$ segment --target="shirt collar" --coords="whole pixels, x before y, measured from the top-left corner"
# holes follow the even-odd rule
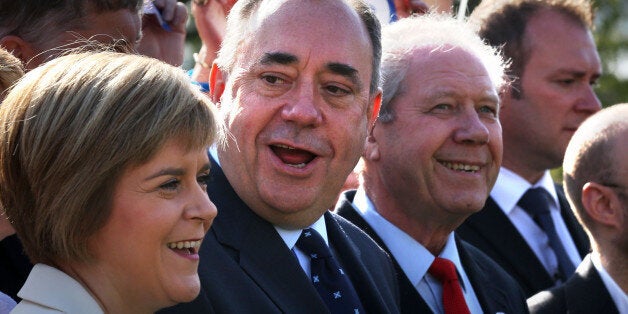
[[[353,201],[353,205],[362,216],[375,231],[385,244],[412,284],[416,287],[420,280],[424,277],[435,258],[426,248],[403,231],[380,215],[362,187],[359,187]],[[466,275],[462,266],[455,241],[454,233],[452,232],[449,236],[443,250],[439,256],[451,260],[454,264],[460,276],[460,282],[466,291]]]
[[[543,187],[552,197],[554,204],[549,207],[555,210],[559,209],[558,202],[558,198],[554,183],[549,170],[544,173],[540,180],[533,185],[517,174],[510,170],[503,167],[501,167],[498,177],[494,186],[490,193],[490,195],[500,208],[508,215],[515,207],[518,201],[529,188],[538,187]]]
[[[280,236],[288,247],[288,248],[292,250],[299,238],[301,234],[302,230],[298,229],[294,230],[286,229],[276,226],[274,227]],[[325,216],[323,215],[315,222],[309,227],[313,229],[318,232],[325,241],[325,243],[329,246],[325,220]]]

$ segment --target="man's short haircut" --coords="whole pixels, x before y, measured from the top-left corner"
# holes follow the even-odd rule
[[[592,220],[588,215],[582,204],[582,189],[587,182],[595,182],[599,184],[616,184],[622,176],[627,174],[616,173],[616,166],[627,158],[614,152],[616,148],[627,143],[625,136],[628,131],[628,102],[608,107],[593,115],[582,123],[571,139],[566,151],[563,163],[563,182],[569,202],[580,222],[590,231],[592,226]],[[624,201],[628,201],[628,197],[623,193],[619,196],[624,197]]]
[[[20,78],[24,75],[24,68],[20,60],[4,49],[0,47],[0,100],[1,102],[6,91]]]
[[[594,11],[590,0],[484,0],[471,12],[470,21],[476,26],[481,37],[494,47],[501,47],[505,58],[510,60],[511,64],[507,72],[512,81],[512,92],[514,97],[519,98],[522,92],[519,78],[520,78],[531,54],[531,46],[526,42],[525,33],[528,22],[541,11],[551,10],[559,13],[585,28],[591,30],[593,29]]]
[[[61,261],[89,261],[93,256],[89,253],[88,240],[108,221],[111,211],[113,192],[119,178],[125,170],[145,163],[169,140],[176,140],[189,150],[207,148],[220,134],[209,100],[197,90],[191,87],[188,76],[181,70],[154,59],[137,55],[111,52],[87,52],[59,57],[29,72],[9,93],[0,107],[0,178],[0,203],[5,210],[23,244],[25,250],[33,263],[53,263]]]
[[[382,37],[383,52],[381,70],[381,84],[383,95],[378,122],[387,123],[394,120],[394,109],[391,104],[393,99],[404,92],[402,86],[413,55],[419,49],[425,49],[433,52],[438,51],[444,51],[454,48],[460,48],[474,56],[483,64],[494,86],[498,93],[505,83],[504,70],[506,65],[498,49],[485,44],[482,40],[474,31],[470,24],[457,20],[446,14],[433,13],[420,16],[415,16],[403,19],[384,27]]]
[[[138,13],[144,0],[0,0],[0,38],[9,35],[15,35],[34,45],[39,46],[51,38],[63,32],[83,29],[88,21],[84,19],[89,13],[96,13],[111,12],[123,9],[128,9]]]
[[[230,11],[227,21],[226,33],[217,57],[215,61],[220,69],[227,75],[231,73],[236,63],[238,54],[242,52],[240,48],[251,38],[251,33],[254,29],[254,24],[259,7],[264,0],[239,0]],[[345,2],[357,13],[368,33],[372,48],[373,61],[372,62],[372,73],[370,85],[370,93],[373,94],[378,91],[379,71],[381,56],[381,29],[379,21],[373,11],[366,3],[361,0],[336,0]]]

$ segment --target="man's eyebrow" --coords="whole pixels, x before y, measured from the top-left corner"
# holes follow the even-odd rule
[[[349,65],[341,63],[337,63],[328,63],[326,67],[331,72],[348,78],[351,82],[357,86],[358,90],[362,90],[363,85],[359,78],[358,74],[358,70]]]
[[[299,59],[294,55],[288,53],[278,52],[271,52],[269,53],[265,53],[261,59],[260,59],[259,63],[263,65],[278,64],[286,65],[289,64],[296,63]]]

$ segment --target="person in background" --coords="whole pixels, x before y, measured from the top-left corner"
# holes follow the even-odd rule
[[[26,256],[22,254],[21,247],[15,249],[16,243],[20,244],[14,229],[5,215],[4,210],[0,209],[0,278],[3,278],[0,282],[0,313],[8,313],[16,304],[17,293],[18,285],[24,282],[20,279],[27,276],[29,269],[13,269],[12,265],[28,265],[29,263]],[[7,51],[0,47],[0,103],[8,91],[18,79],[24,75],[24,70],[20,60]],[[10,262],[13,258],[21,261],[14,264]]]
[[[376,117],[381,94],[378,88],[380,56],[380,25],[369,7],[360,0],[238,0],[228,15],[226,33],[209,77],[209,95],[221,112],[228,132],[226,144],[210,151],[212,163],[216,166],[209,180],[208,192],[220,212],[203,243],[199,272],[202,282],[202,293],[194,302],[177,306],[167,311],[189,313],[212,312],[221,313],[398,313],[398,299],[394,270],[390,259],[367,235],[345,220],[329,211],[344,181],[362,153],[369,123]]]
[[[531,313],[628,313],[628,147],[625,142],[628,137],[628,104],[624,103],[606,108],[587,119],[577,130],[568,145],[563,164],[563,180],[568,200],[591,241],[592,253],[586,256],[574,275],[561,286],[539,293],[527,300]]]
[[[498,178],[483,209],[466,220],[457,231],[458,236],[484,251],[518,281],[528,297],[538,292],[564,282],[573,272],[590,248],[586,235],[570,209],[561,187],[552,180],[549,170],[560,166],[569,140],[578,127],[587,117],[600,110],[601,105],[594,91],[594,86],[602,71],[594,39],[591,32],[593,17],[591,3],[587,0],[563,0],[549,1],[527,0],[496,0],[482,2],[472,13],[470,20],[478,25],[480,36],[495,47],[503,47],[505,57],[513,62],[507,72],[513,82],[501,95],[502,110],[499,117],[502,123],[504,150],[503,161]]]
[[[216,214],[216,208],[207,196],[205,180],[211,167],[205,150],[220,136],[211,105],[205,96],[191,87],[183,71],[152,58],[112,52],[88,52],[59,57],[31,71],[11,90],[0,107],[0,202],[34,266],[18,295],[22,299],[11,313],[35,313],[53,311],[73,313],[151,313],[163,307],[193,300],[201,290],[197,269],[199,261],[198,249]]]
[[[209,76],[212,65],[216,57],[226,31],[226,17],[237,0],[193,0],[191,4],[191,10],[202,45],[198,53],[194,54],[195,65],[191,74],[191,78],[200,88],[205,93],[209,92]]]
[[[32,69],[44,62],[63,54],[67,51],[90,42],[100,42],[107,45],[115,44],[126,50],[139,52],[177,66],[183,63],[183,49],[186,32],[185,25],[187,18],[187,10],[185,5],[174,0],[155,0],[146,3],[155,7],[161,14],[164,25],[153,15],[143,14],[142,8],[144,4],[142,0],[66,0],[60,1],[26,0],[19,1],[7,0],[0,0],[0,46],[11,52],[22,61],[27,70]]]
[[[363,229],[383,247],[394,259],[399,278],[402,313],[523,313],[527,311],[525,297],[515,281],[494,262],[477,249],[456,237],[453,231],[470,215],[481,209],[497,176],[502,155],[501,128],[498,118],[500,107],[498,94],[504,83],[504,62],[497,50],[483,43],[470,26],[445,14],[429,14],[424,16],[405,18],[383,29],[382,79],[383,99],[379,117],[370,131],[362,161],[361,184],[357,191],[344,192],[335,211]]]
[[[11,54],[11,53],[0,47],[0,102],[1,102],[5,94],[12,85],[20,78],[24,75],[24,69],[21,61]],[[0,241],[2,238],[0,235]]]

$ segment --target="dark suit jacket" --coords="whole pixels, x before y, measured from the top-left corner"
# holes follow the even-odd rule
[[[566,313],[577,314],[601,313],[608,314],[619,313],[599,274],[593,265],[590,254],[583,261],[575,273],[565,284],[547,291],[541,292],[528,299],[528,303],[531,313],[548,314]]]
[[[200,313],[327,313],[327,308],[291,250],[287,247],[273,226],[250,210],[237,195],[218,166],[214,163],[208,185],[208,194],[218,209],[218,215],[203,242],[200,252],[199,274],[201,279],[202,289],[200,296],[193,302],[169,308],[165,312]],[[398,313],[399,296],[394,269],[389,256],[364,233],[343,218],[329,212],[325,216],[329,242],[336,253],[336,257],[347,271],[367,313]]]
[[[22,288],[33,266],[23,251],[22,245],[17,235],[13,234],[0,241],[0,291],[11,297],[17,302],[18,302],[22,299],[17,296],[18,291]]]
[[[528,298],[539,291],[550,289],[556,284],[522,236],[493,199],[489,197],[483,209],[472,215],[456,230],[456,234],[482,251],[495,261],[519,283]],[[563,192],[562,187],[557,185],[556,190],[558,195],[561,214],[581,257],[589,253],[590,247],[587,236],[571,210]]]
[[[456,242],[461,261],[479,301],[484,313],[494,313],[498,312],[511,313],[528,313],[525,301],[525,296],[515,281],[494,262],[487,256],[471,245],[456,238]],[[394,265],[398,275],[399,288],[401,295],[401,313],[431,313],[430,308],[407,277],[393,256]],[[355,191],[349,191],[342,194],[335,211],[359,227],[372,237],[380,246],[390,254],[389,250],[381,239],[356,210],[352,205]]]

